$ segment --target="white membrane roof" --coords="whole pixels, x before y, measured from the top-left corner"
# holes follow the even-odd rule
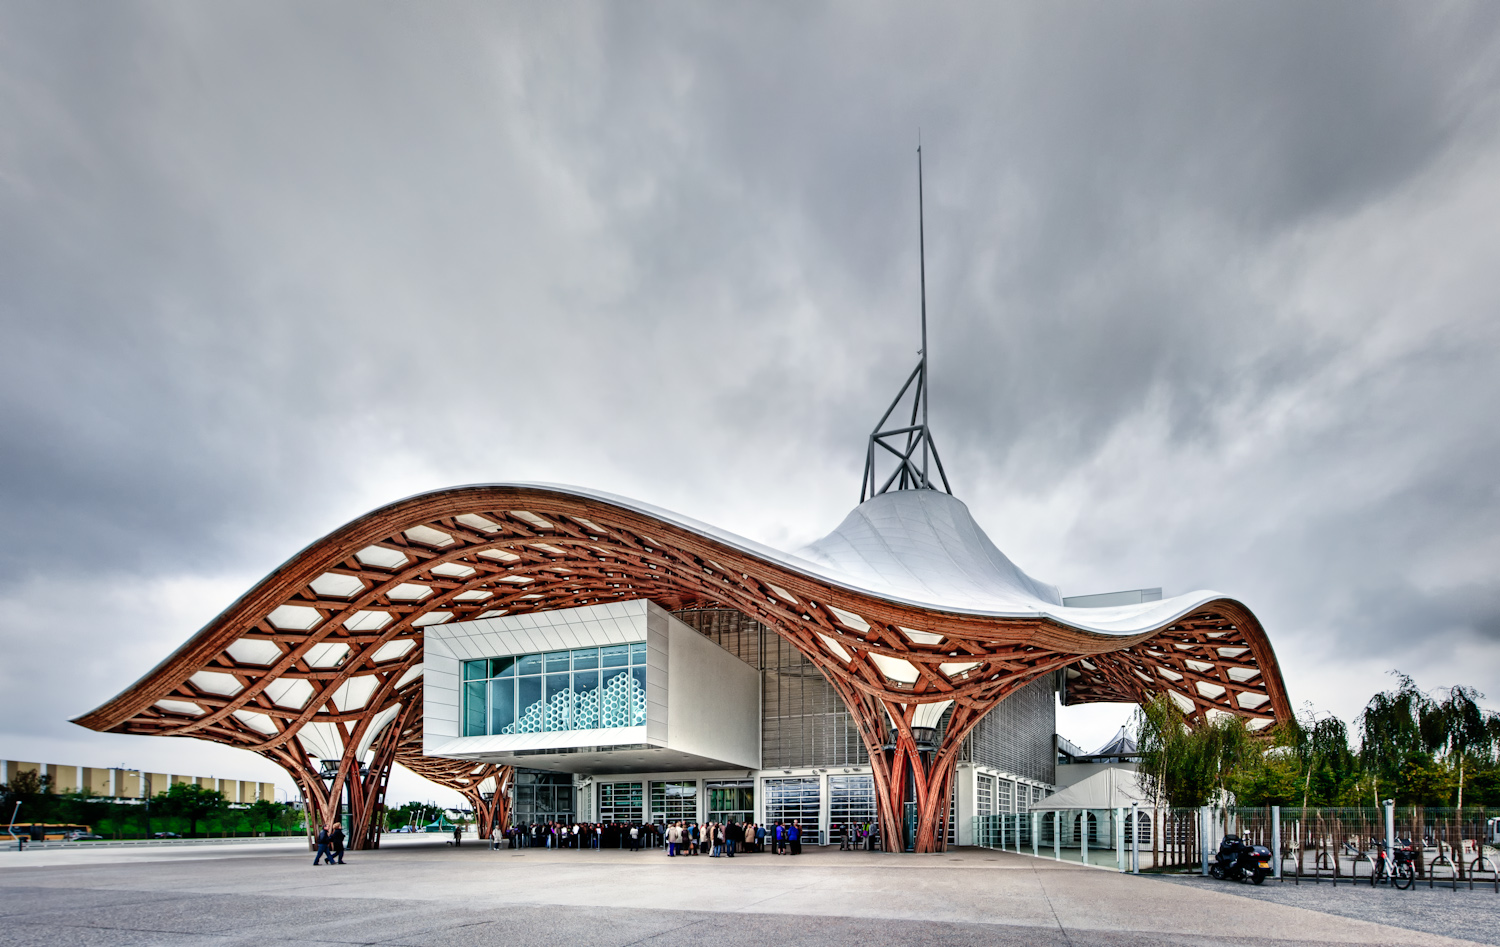
[[[1160,629],[1212,601],[1229,597],[1206,589],[1153,602],[1098,608],[1064,607],[1056,588],[1023,572],[986,536],[961,500],[937,490],[892,491],[876,496],[855,508],[832,533],[794,553],[781,551],[680,514],[611,493],[566,485],[542,483],[513,483],[492,485],[545,490],[607,503],[689,530],[817,581],[895,602],[946,612],[1005,618],[1048,617],[1064,625],[1107,636],[1132,636]]]

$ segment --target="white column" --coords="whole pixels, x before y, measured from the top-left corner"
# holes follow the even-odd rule
[[[829,778],[826,772],[818,773],[820,798],[819,813],[819,837],[818,841],[820,845],[826,844],[831,841],[831,790]]]
[[[1089,810],[1083,809],[1079,821],[1079,836],[1082,864],[1089,865],[1088,837],[1089,835]]]
[[[1201,864],[1201,873],[1203,877],[1208,877],[1209,854],[1210,842],[1209,838],[1212,819],[1210,807],[1206,805],[1200,808],[1200,818],[1199,833]]]
[[[1053,810],[1054,832],[1054,859],[1060,861],[1061,859],[1060,851],[1061,847],[1060,841],[1061,825],[1061,813],[1057,810]]]
[[[955,820],[956,840],[958,845],[969,846],[976,844],[973,820],[978,813],[977,806],[977,769],[971,764],[960,764],[955,769],[954,780],[956,799]]]
[[[1124,808],[1116,807],[1113,814],[1114,847],[1116,851],[1117,871],[1125,872],[1124,843]]]
[[[1279,880],[1282,875],[1282,867],[1280,829],[1280,806],[1273,806],[1271,812],[1271,820],[1272,824],[1271,833],[1271,844],[1273,867],[1273,876]]]
[[[1140,811],[1138,802],[1133,802],[1131,812],[1131,838],[1132,842],[1131,871],[1135,874],[1139,874],[1140,868],[1139,862],[1140,840]]]
[[[1388,799],[1383,802],[1385,816],[1386,860],[1388,884],[1394,887],[1394,874],[1395,860],[1394,847],[1395,839],[1394,816],[1394,799]],[[1479,853],[1482,858],[1485,843],[1482,839],[1479,844]]]

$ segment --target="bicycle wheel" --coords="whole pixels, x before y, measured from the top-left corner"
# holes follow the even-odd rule
[[[1415,883],[1415,873],[1411,866],[1403,865],[1395,868],[1393,880],[1395,887],[1400,890],[1405,890],[1412,887]]]

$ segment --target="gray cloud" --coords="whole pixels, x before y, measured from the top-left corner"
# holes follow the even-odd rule
[[[476,479],[557,479],[631,494],[781,545],[803,543],[836,524],[856,498],[864,435],[916,358],[914,133],[926,141],[934,422],[955,487],[1012,557],[1070,592],[1159,583],[1174,592],[1207,585],[1241,596],[1266,619],[1297,697],[1349,715],[1393,666],[1419,668],[1425,686],[1466,680],[1496,693],[1496,386],[1497,16],[1493,5],[1233,5],[781,6],[718,9],[693,4],[399,7],[123,4],[101,10],[19,3],[0,13],[0,429],[0,580],[4,740],[66,739],[107,752],[61,723],[122,687],[279,561],[336,524],[406,492]],[[59,640],[88,659],[68,674],[52,661]]]

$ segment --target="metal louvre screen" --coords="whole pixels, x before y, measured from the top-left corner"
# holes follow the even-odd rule
[[[1049,675],[1019,689],[997,705],[983,717],[965,741],[960,758],[1049,784],[1055,781],[1056,752],[1053,739],[1055,731],[1055,703],[1053,678]]]
[[[794,646],[758,622],[733,609],[706,609],[678,612],[675,616],[762,673],[762,767],[768,768],[866,765],[869,759],[858,730],[839,696],[818,670]]]

